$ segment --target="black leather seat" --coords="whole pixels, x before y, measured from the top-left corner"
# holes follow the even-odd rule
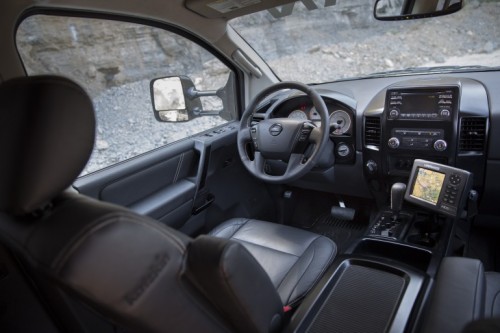
[[[335,244],[329,239],[320,235],[287,226],[255,220],[236,218],[227,221],[214,229],[210,234],[216,236],[238,241],[253,255],[269,276],[280,296],[283,303],[292,306],[304,296],[323,274],[336,254]]]
[[[283,305],[298,302],[320,277],[336,254],[335,244],[325,237],[269,222],[236,219],[227,222],[212,232],[212,236],[202,236],[192,239],[150,218],[138,215],[124,208],[65,191],[83,169],[92,151],[95,125],[92,103],[84,90],[69,80],[51,76],[12,79],[0,85],[0,197],[0,239],[18,256],[39,286],[46,299],[53,300],[55,294],[62,294],[61,300],[77,300],[120,327],[139,332],[222,332],[226,331],[257,332],[279,331],[283,323]],[[64,327],[68,331],[78,331],[73,327]]]

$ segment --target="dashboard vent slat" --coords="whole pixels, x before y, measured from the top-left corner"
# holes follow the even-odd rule
[[[460,132],[459,151],[483,151],[485,147],[486,131],[486,118],[478,117],[465,117],[461,119]]]
[[[365,146],[374,146],[378,147],[380,146],[381,136],[381,128],[380,117],[376,117],[370,116],[365,118],[364,138],[365,142]]]

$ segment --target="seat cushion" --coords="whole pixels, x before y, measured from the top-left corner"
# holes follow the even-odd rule
[[[300,301],[315,284],[332,262],[337,252],[337,248],[334,242],[326,237],[300,229],[274,223],[242,218],[235,218],[222,223],[209,234],[213,236],[235,240],[242,244],[255,258],[264,269],[271,279],[281,298],[284,305],[293,305]]]
[[[485,317],[496,317],[500,316],[500,273],[496,272],[486,272],[486,288],[485,311]]]

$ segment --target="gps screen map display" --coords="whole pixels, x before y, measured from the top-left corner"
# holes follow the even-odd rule
[[[414,186],[410,195],[415,198],[428,202],[434,205],[436,205],[438,201],[443,185],[445,174],[427,169],[420,167],[418,171]]]

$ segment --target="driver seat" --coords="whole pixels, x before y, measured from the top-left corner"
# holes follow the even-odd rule
[[[284,321],[283,305],[297,304],[319,279],[336,256],[336,246],[330,239],[306,231],[268,222],[245,219],[232,219],[219,226],[210,234],[193,239],[156,221],[119,206],[95,200],[67,190],[86,164],[93,147],[95,124],[92,102],[82,88],[68,79],[51,76],[37,76],[10,80],[0,85],[0,152],[4,157],[0,166],[0,241],[9,247],[41,289],[45,300],[70,300],[82,303],[103,318],[128,331],[149,332],[197,332],[275,332],[281,329]],[[73,326],[65,330],[77,331]],[[55,294],[64,294],[58,299]]]

